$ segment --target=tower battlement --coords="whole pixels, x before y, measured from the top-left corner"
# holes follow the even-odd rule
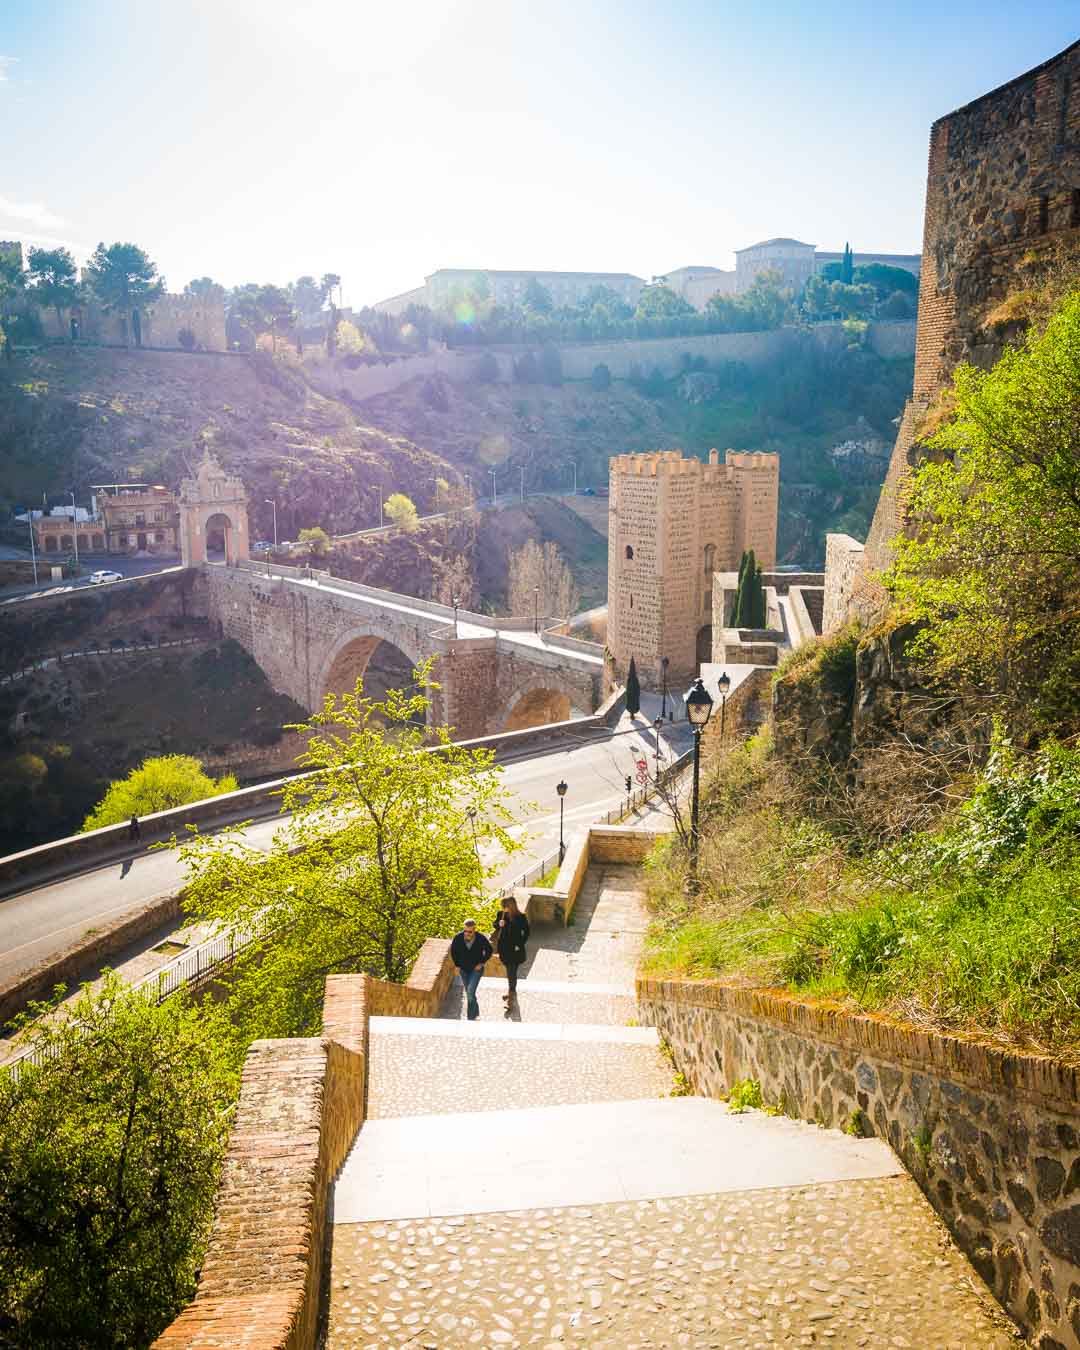
[[[775,566],[780,457],[772,452],[725,450],[723,461],[715,448],[705,461],[671,450],[615,455],[609,465],[608,643],[619,677],[624,679],[631,656],[645,685],[659,683],[664,656],[669,660],[668,675],[673,680],[693,676],[701,662],[711,660],[712,573],[737,569],[743,552],[752,549],[763,568]]]

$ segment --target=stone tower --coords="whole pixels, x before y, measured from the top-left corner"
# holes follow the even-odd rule
[[[232,565],[249,557],[249,540],[246,491],[241,480],[227,473],[213,455],[207,450],[193,477],[182,479],[180,491],[180,527],[182,560],[185,567],[208,562],[208,546],[212,549],[220,537],[226,564]]]
[[[701,662],[711,660],[712,578],[714,571],[736,571],[743,552],[752,548],[764,569],[775,566],[780,458],[775,453],[726,451],[724,463],[713,449],[707,464],[674,451],[619,455],[610,460],[608,604],[607,645],[613,657],[617,679],[624,679],[632,655],[642,684],[659,688],[662,657],[669,657],[668,682],[693,678]]]

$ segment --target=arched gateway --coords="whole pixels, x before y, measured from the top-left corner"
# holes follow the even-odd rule
[[[180,491],[180,525],[182,560],[184,567],[217,560],[213,554],[223,555],[224,563],[230,566],[249,557],[249,541],[246,492],[241,479],[228,474],[210,452],[206,451],[193,477],[182,479]]]

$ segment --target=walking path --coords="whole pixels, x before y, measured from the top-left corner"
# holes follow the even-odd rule
[[[569,928],[535,931],[515,1010],[504,1012],[502,979],[480,982],[481,1021],[467,1023],[458,987],[449,993],[440,1019],[372,1018],[368,1117],[335,1185],[327,1342],[331,1350],[359,1347],[620,1347],[875,1346],[993,1350],[1016,1343],[1005,1320],[885,1144],[758,1113],[731,1114],[722,1103],[679,1095],[654,1029],[634,1026],[633,979],[646,927],[636,868],[592,867]]]

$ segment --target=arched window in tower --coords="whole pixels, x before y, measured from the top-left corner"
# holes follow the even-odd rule
[[[715,556],[716,548],[714,544],[710,543],[705,546],[704,553],[704,570],[706,577],[711,577],[715,567]]]
[[[634,556],[634,551],[631,545],[627,544],[625,548],[625,558],[628,560],[632,560]]]

